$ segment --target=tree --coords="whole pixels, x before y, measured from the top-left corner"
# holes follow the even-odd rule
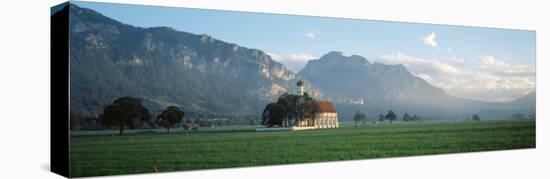
[[[390,109],[384,118],[388,120],[389,120],[390,124],[397,118],[396,114],[391,110]]]
[[[308,119],[312,119],[319,109],[314,100],[306,93],[301,96],[285,93],[279,97],[276,103],[271,103],[266,106],[262,114],[262,124],[268,127],[272,127],[276,125],[281,126],[284,121],[288,121],[290,124],[294,124],[300,120]]]
[[[141,104],[141,100],[137,98],[126,96],[128,97],[121,97],[116,100],[112,104],[105,107],[101,116],[103,124],[110,127],[114,126],[119,127],[119,135],[122,135],[124,127],[127,126],[133,129],[137,122],[145,122],[149,121],[151,117],[147,109]]]
[[[355,124],[355,127],[357,127],[359,122],[363,122],[364,125],[364,121],[365,123],[367,117],[366,113],[363,112],[358,110],[357,112],[356,110],[356,113],[353,119]]]
[[[271,127],[276,125],[281,126],[283,121],[287,118],[288,114],[284,112],[283,108],[280,104],[276,103],[271,103],[267,105],[266,106],[262,114],[262,124],[268,127]]]
[[[296,107],[297,103],[297,95],[295,95],[288,93],[283,93],[278,99],[276,103],[278,108],[276,108],[277,110],[276,111],[280,114],[275,114],[275,116],[277,116],[281,117],[279,125],[282,124],[283,121],[287,121],[290,126],[292,122],[296,122],[292,120],[295,119],[297,115]],[[274,121],[279,122],[278,118]]]
[[[295,110],[296,112],[295,118],[296,116],[298,121],[310,119],[314,120],[314,115],[319,112],[319,108],[316,104],[315,100],[313,98],[309,97],[309,93],[305,93],[301,96],[295,96],[296,100]]]
[[[405,113],[402,118],[402,120],[406,122],[411,120],[411,118],[408,113]]]
[[[385,118],[383,114],[380,114],[378,119],[380,123],[381,122],[384,122]]]
[[[480,121],[480,116],[479,118],[478,114],[474,114],[472,117],[472,120],[476,121]]]
[[[181,111],[179,107],[175,106],[169,106],[157,116],[156,121],[156,123],[160,126],[164,127],[167,129],[167,133],[169,133],[170,127],[171,127],[175,124],[179,123],[182,121],[185,114],[183,111]]]

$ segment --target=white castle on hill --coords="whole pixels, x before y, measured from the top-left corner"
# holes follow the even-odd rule
[[[364,105],[364,103],[365,103],[363,98],[358,98],[360,99],[352,99],[350,100],[350,104]]]

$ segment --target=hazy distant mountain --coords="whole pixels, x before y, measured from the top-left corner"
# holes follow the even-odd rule
[[[523,114],[526,117],[531,117],[528,115],[532,115],[536,113],[536,92],[531,92],[524,96],[509,102],[500,105],[490,106],[483,109],[479,111],[480,115],[488,118],[497,119],[509,118],[513,115],[519,113]]]
[[[318,59],[309,61],[303,69],[298,74],[312,83],[325,93],[328,96],[332,96],[340,110],[344,110],[350,113],[358,109],[369,111],[373,117],[385,112],[390,109],[402,114],[406,112],[439,118],[450,119],[462,119],[483,109],[503,109],[510,105],[501,103],[487,102],[463,99],[450,96],[441,89],[433,86],[421,78],[414,76],[402,65],[387,65],[379,63],[370,64],[365,58],[355,55],[349,56],[345,56],[340,52],[330,52]],[[518,99],[517,103],[523,103],[520,105],[535,104],[531,101]],[[353,102],[362,99],[365,103],[362,105]]]
[[[509,102],[508,101],[508,105],[515,107],[533,107],[533,109],[536,105],[536,92],[531,92],[524,96]]]
[[[88,115],[96,115],[101,112],[103,106],[111,102],[118,97],[128,95],[143,98],[149,107],[155,110],[174,104],[181,105],[186,112],[193,112],[211,114],[259,115],[266,103],[271,101],[294,86],[297,80],[295,75],[262,51],[248,48],[218,40],[206,35],[199,35],[178,31],[166,27],[144,28],[130,26],[104,16],[92,10],[70,4],[70,23],[71,111]],[[61,13],[68,13],[65,8]]]
[[[347,57],[343,56],[341,52],[330,52],[318,59],[309,61],[303,69],[297,74],[310,81],[324,91],[329,95],[338,96],[344,96],[357,99],[363,98],[371,104],[382,105],[398,105],[417,104],[420,102],[436,98],[448,97],[443,90],[432,86],[422,79],[414,76],[402,65],[385,65],[380,63],[370,64],[365,58],[355,55]],[[424,98],[429,95],[433,98]]]

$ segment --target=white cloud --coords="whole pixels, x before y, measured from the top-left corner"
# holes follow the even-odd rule
[[[315,38],[317,36],[318,32],[317,30],[311,29],[309,30],[305,33],[305,35],[306,37],[311,38]]]
[[[272,59],[281,63],[286,66],[289,70],[295,73],[298,73],[305,65],[309,60],[314,59],[318,59],[318,57],[315,57],[311,55],[305,54],[299,54],[283,55],[279,55],[272,53],[267,53]]]
[[[431,72],[427,74],[436,74],[440,75],[453,74],[460,72],[454,65],[456,65],[462,62],[463,64],[463,60],[459,59],[452,59],[444,61],[424,60],[426,59],[417,58],[405,55],[399,53],[396,55],[382,55],[380,58],[380,62],[388,64],[402,64],[409,68],[413,73],[416,72],[420,73],[424,71]]]
[[[481,61],[481,69],[485,70],[490,72],[497,73],[504,75],[512,76],[525,75],[535,75],[535,70],[534,66],[520,65],[512,65],[496,59],[495,57],[491,56],[482,56],[480,57]]]
[[[482,56],[473,62],[466,64],[463,59],[454,58],[442,60],[430,60],[408,56],[401,54],[395,55],[381,55],[378,61],[387,64],[404,64],[410,72],[435,86],[443,89],[451,95],[464,98],[488,101],[504,101],[511,100],[524,95],[528,92],[535,90],[535,70],[533,66],[523,65],[517,65],[506,63],[491,56]]]
[[[428,45],[435,48],[436,46],[437,48],[438,43],[436,41],[436,33],[434,32],[430,33],[429,35],[422,37],[423,42]]]

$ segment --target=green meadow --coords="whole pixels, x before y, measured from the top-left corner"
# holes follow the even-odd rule
[[[536,147],[535,132],[535,121],[485,121],[477,122],[469,121],[467,122],[407,123],[365,125],[356,128],[349,123],[336,129],[325,129],[305,131],[255,132],[253,127],[230,127],[218,129],[201,129],[195,132],[184,132],[180,129],[170,130],[179,132],[168,134],[161,130],[149,132],[139,131],[128,131],[122,136],[115,136],[110,132],[97,132],[75,131],[71,132],[70,147],[70,177],[143,173],[221,168],[333,161],[436,154],[530,148]]]

